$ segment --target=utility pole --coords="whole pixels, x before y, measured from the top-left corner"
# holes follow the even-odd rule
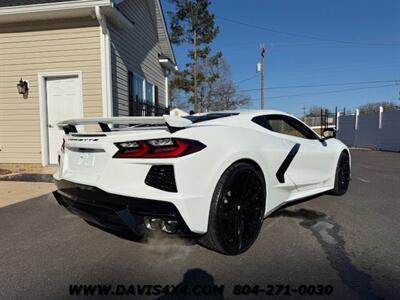
[[[260,97],[261,105],[261,109],[264,109],[264,100],[265,102],[264,96],[265,98],[264,91],[264,64],[265,50],[265,46],[263,43],[260,48],[260,68],[261,88],[260,86],[261,94],[261,99]]]
[[[303,105],[303,119],[305,119],[306,113],[306,107],[304,103]]]
[[[199,112],[198,93],[198,41],[197,32],[195,29],[193,35],[193,44],[194,64],[193,76],[194,84],[193,88],[194,90],[194,110],[197,114]],[[195,13],[193,17],[192,18],[192,23],[194,24],[193,28],[197,28],[198,8],[196,5],[195,9]]]

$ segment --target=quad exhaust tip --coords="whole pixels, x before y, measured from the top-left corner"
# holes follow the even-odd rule
[[[160,231],[160,230],[166,233],[172,234],[177,232],[178,227],[178,223],[176,219],[160,218],[150,217],[146,216],[145,218],[144,216],[144,224],[146,229],[153,231]]]

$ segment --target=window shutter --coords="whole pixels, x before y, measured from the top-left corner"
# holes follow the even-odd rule
[[[158,106],[159,104],[159,95],[158,86],[155,85],[154,87],[155,99],[155,106]]]

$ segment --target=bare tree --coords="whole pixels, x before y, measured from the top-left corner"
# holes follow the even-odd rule
[[[308,111],[304,117],[320,117],[321,115],[321,110],[325,111],[327,108],[320,106],[313,106],[309,108]]]
[[[223,57],[221,53],[218,53],[209,59],[204,60],[202,66],[204,74],[207,74],[207,80],[202,84],[201,88],[200,99],[202,108],[207,111],[226,110],[236,109],[242,107],[246,107],[250,102],[250,97],[240,92],[239,87],[232,81],[230,67]]]
[[[170,101],[169,105],[171,109],[176,108],[178,108],[188,112],[193,109],[193,105],[188,101],[188,97],[186,97],[182,90],[175,88],[171,88],[170,86],[169,93]]]
[[[200,83],[197,98],[198,112],[222,110],[230,110],[248,106],[251,99],[248,95],[241,93],[239,87],[232,81],[230,67],[223,57],[221,52],[219,52],[212,56],[204,58],[199,61],[199,70],[204,76],[204,80]],[[176,85],[172,83],[171,88],[171,107],[175,108],[176,107],[186,110],[190,110],[192,106],[192,102],[190,97],[191,93],[181,89]],[[181,77],[179,76],[173,80],[176,82]]]
[[[396,110],[400,109],[400,106],[395,103],[396,102],[386,101],[382,101],[378,102],[374,102],[368,103],[359,107],[359,111],[362,115],[363,114],[374,112],[378,112],[379,111],[379,107],[382,106],[385,111],[392,110]]]

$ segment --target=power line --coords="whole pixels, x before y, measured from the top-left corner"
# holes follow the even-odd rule
[[[245,82],[253,79],[259,76],[257,75],[259,74],[256,74],[252,76],[238,81],[236,82],[233,83],[236,84],[237,84]]]
[[[377,43],[361,42],[357,42],[342,40],[320,37],[315,36],[306,34],[301,34],[290,32],[283,31],[279,30],[275,30],[275,29],[248,23],[219,16],[218,18],[222,20],[240,25],[261,30],[272,32],[278,34],[294,37],[296,37],[314,40],[330,42],[349,45],[368,46],[400,46],[400,43]]]
[[[342,86],[351,85],[366,84],[387,83],[396,83],[396,84],[400,83],[400,80],[379,80],[375,81],[364,81],[354,82],[334,83],[330,83],[311,85],[302,85],[284,86],[266,87],[265,89],[271,90],[278,89],[285,89],[306,88],[322,87],[335,86]],[[254,89],[250,89],[240,90],[240,92],[244,92],[257,91],[261,89],[259,88],[252,88]]]
[[[374,86],[366,87],[351,88],[338,90],[317,92],[309,93],[297,94],[277,96],[268,97],[268,99],[282,98],[289,97],[304,96],[313,95],[326,94],[340,92],[369,89],[392,86],[397,86],[400,84],[400,80],[378,80],[374,81],[368,81],[350,82],[325,84],[309,85],[282,86],[269,87],[265,88],[270,90],[277,89],[281,89],[304,88],[320,87],[335,86],[344,86],[348,85],[367,84],[388,83],[392,84]],[[256,89],[238,90],[238,92],[260,91],[261,88],[254,88]],[[175,99],[188,99],[184,95],[179,97],[175,97]],[[254,101],[258,101],[261,99],[256,99]]]
[[[346,89],[334,90],[322,92],[309,93],[297,94],[286,95],[276,96],[269,97],[268,99],[274,99],[287,98],[294,97],[307,96],[318,95],[331,94],[345,92],[360,90],[370,89],[388,87],[392,86],[396,86],[399,84],[386,84],[388,85],[383,85],[370,87],[350,88]],[[253,99],[253,101],[258,101],[257,99]]]

